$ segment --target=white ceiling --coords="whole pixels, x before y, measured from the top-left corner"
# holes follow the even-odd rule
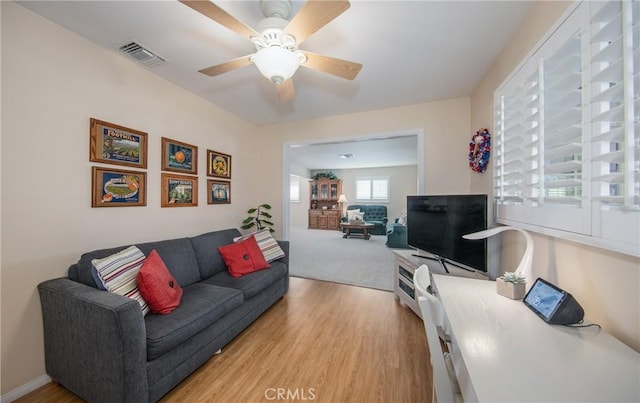
[[[318,144],[302,144],[290,147],[290,162],[311,170],[333,170],[380,167],[387,167],[417,165],[417,135],[399,135],[394,137],[367,138],[360,141],[333,142]],[[340,158],[345,154],[352,154],[353,158]]]
[[[353,82],[301,67],[295,74],[296,97],[290,102],[279,102],[273,84],[261,75],[254,65],[213,77],[202,75],[198,70],[256,52],[251,42],[177,1],[158,0],[154,1],[18,1],[21,5],[113,52],[123,43],[132,39],[166,59],[167,63],[145,68],[243,119],[259,126],[374,110],[468,96],[485,74],[530,7],[531,1],[375,1],[353,0],[350,8],[306,40],[300,49],[361,63],[365,66]],[[357,146],[339,145],[309,146],[297,148],[292,154],[302,153],[299,159],[310,165],[314,159],[326,161],[340,150],[357,154],[357,159],[337,161],[332,170],[358,162],[363,167],[364,161],[395,154],[374,152],[360,142]],[[218,5],[242,22],[253,28],[263,16],[258,1],[215,1]],[[400,150],[401,145],[415,147],[402,140],[387,144],[375,142],[377,149],[395,149],[397,158],[406,154],[415,163],[415,148]],[[411,160],[378,160],[377,166],[410,165]],[[305,1],[294,0],[293,15],[299,10]]]

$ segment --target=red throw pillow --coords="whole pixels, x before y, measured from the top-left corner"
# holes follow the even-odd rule
[[[169,314],[179,306],[183,292],[181,287],[167,268],[157,251],[154,249],[145,260],[137,275],[137,284],[140,292],[150,308],[151,312],[161,314]]]
[[[221,256],[228,268],[230,275],[237,278],[250,273],[270,267],[258,245],[254,235],[244,240],[231,244],[218,247]]]

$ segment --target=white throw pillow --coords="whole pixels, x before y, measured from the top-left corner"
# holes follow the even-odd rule
[[[140,305],[144,316],[151,310],[142,296],[137,286],[137,275],[146,257],[135,245],[102,259],[93,259],[92,263],[98,275],[106,290],[136,300]]]
[[[347,210],[347,217],[348,221],[352,221],[355,220],[355,216],[358,215],[362,218],[359,219],[362,219],[363,213],[358,209],[353,209],[351,210]]]
[[[242,240],[246,239],[254,235],[258,245],[262,252],[265,259],[268,263],[281,258],[285,256],[284,252],[276,241],[271,234],[270,230],[267,228],[258,231],[244,236],[234,238],[234,242],[238,242]]]

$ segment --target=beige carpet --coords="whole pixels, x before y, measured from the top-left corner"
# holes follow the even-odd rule
[[[369,240],[357,238],[344,239],[341,232],[333,230],[321,230],[301,228],[292,228],[290,234],[290,274],[293,276],[333,282],[391,291],[393,290],[393,264],[394,260],[393,249],[385,247],[386,235],[372,235]]]

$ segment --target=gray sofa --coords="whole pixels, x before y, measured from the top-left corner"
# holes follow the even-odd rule
[[[227,229],[192,237],[137,244],[146,257],[155,248],[167,267],[184,291],[180,306],[168,315],[142,314],[138,301],[96,288],[91,270],[91,260],[108,256],[128,246],[99,250],[83,254],[78,262],[69,268],[68,277],[49,280],[38,285],[42,309],[44,331],[46,372],[51,378],[82,398],[91,402],[130,402],[157,401],[240,333],[287,292],[289,281],[288,258],[290,245],[285,241],[277,241],[287,256],[271,263],[271,267],[237,278],[231,277],[216,247],[231,243],[241,233],[235,229]]]

